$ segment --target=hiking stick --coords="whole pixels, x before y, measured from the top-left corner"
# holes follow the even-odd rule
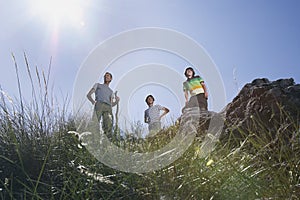
[[[119,100],[117,103],[116,114],[115,112],[116,123],[115,121],[116,130],[118,130],[118,119],[119,105]],[[117,91],[115,91],[115,99],[117,96]]]

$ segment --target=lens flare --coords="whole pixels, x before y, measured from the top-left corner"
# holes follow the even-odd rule
[[[77,0],[31,0],[31,12],[35,17],[39,17],[39,18],[57,26],[57,25],[61,25],[62,23],[67,24],[69,24],[73,26],[84,26],[85,23],[83,19],[83,8],[84,6],[83,1]]]

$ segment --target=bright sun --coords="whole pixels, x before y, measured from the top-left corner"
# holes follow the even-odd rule
[[[73,26],[77,26],[81,27],[85,25],[83,18],[83,4],[84,0],[31,0],[31,4],[32,12],[35,16],[39,17],[44,20],[56,26],[58,26],[62,24],[62,23],[67,24],[69,24]]]

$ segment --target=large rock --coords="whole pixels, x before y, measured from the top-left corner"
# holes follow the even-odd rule
[[[246,84],[232,102],[227,105],[225,111],[225,123],[224,130],[221,137],[228,139],[232,136],[235,138],[244,138],[250,134],[254,134],[258,135],[268,133],[271,137],[276,135],[279,129],[285,129],[287,136],[295,129],[299,128],[294,126],[299,122],[300,106],[300,84],[295,84],[293,79],[281,79],[274,81],[270,81],[265,78],[252,80],[252,83]]]

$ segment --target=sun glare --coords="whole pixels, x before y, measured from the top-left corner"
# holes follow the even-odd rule
[[[32,13],[36,16],[44,20],[57,26],[63,24],[61,23],[68,24],[69,24],[73,26],[81,26],[81,27],[85,25],[83,18],[83,0],[32,0],[31,2]]]

